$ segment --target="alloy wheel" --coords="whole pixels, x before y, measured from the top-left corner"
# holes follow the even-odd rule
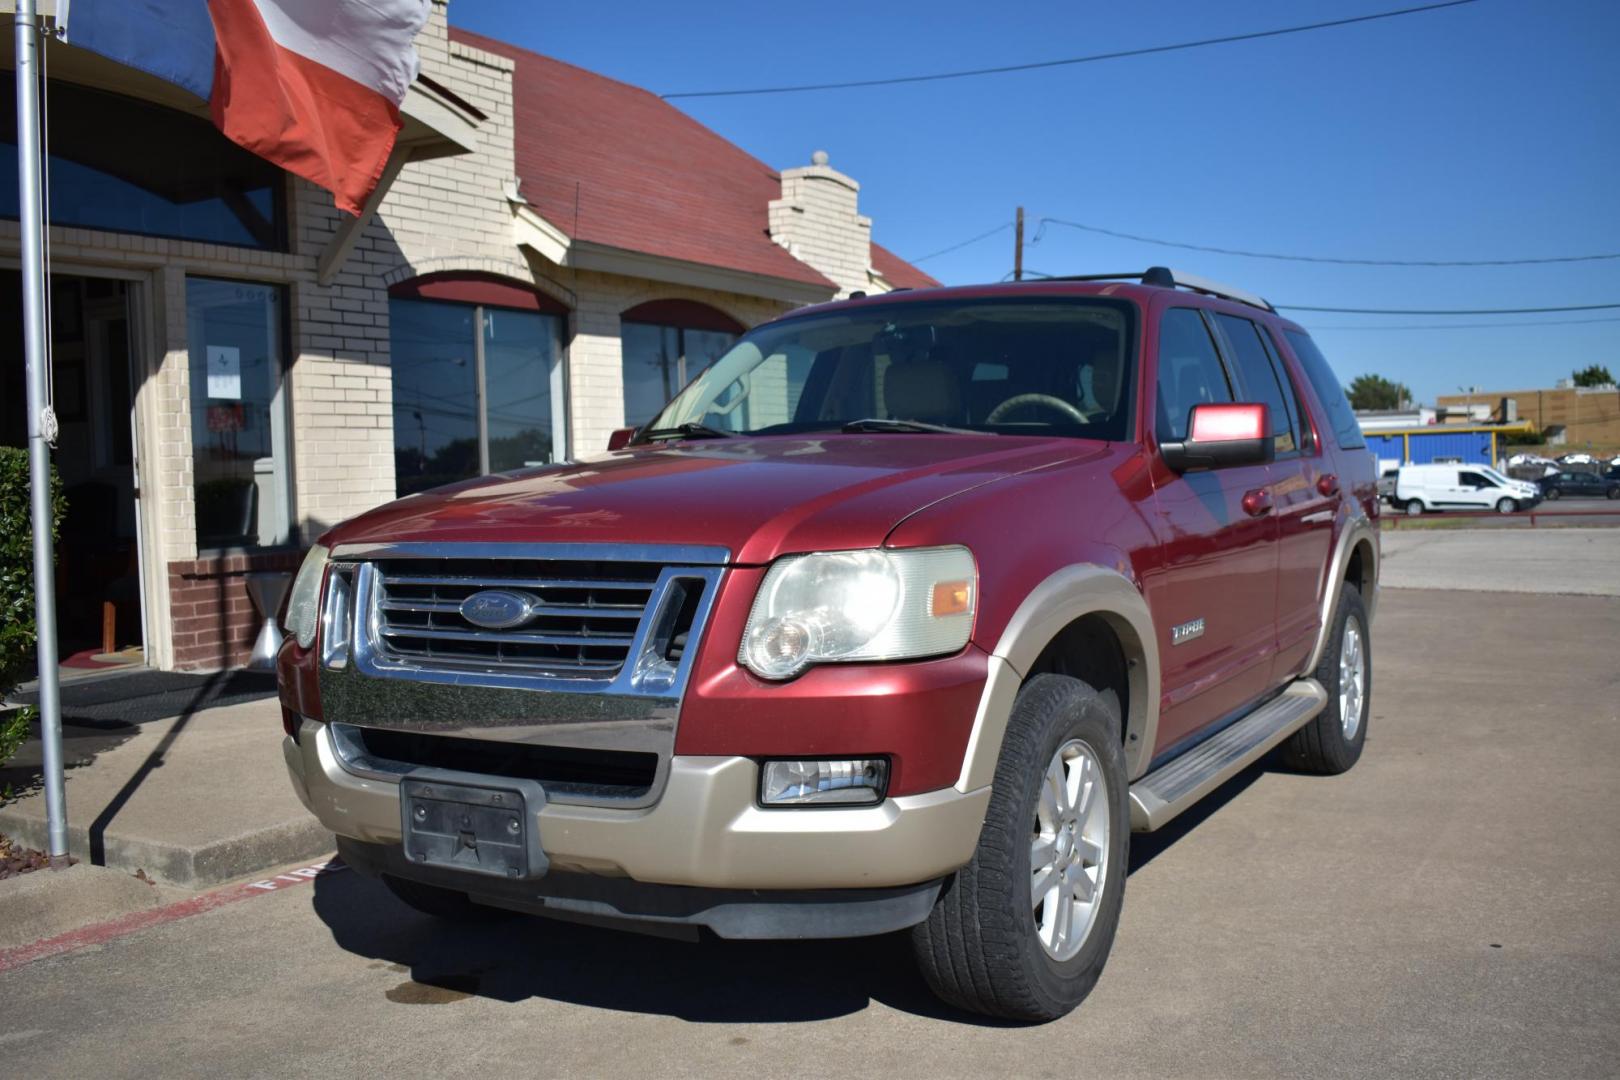
[[[1061,962],[1079,953],[1096,921],[1106,884],[1110,805],[1103,771],[1093,749],[1082,740],[1070,740],[1057,749],[1044,774],[1037,806],[1030,855],[1032,912],[1037,935],[1048,955]]]

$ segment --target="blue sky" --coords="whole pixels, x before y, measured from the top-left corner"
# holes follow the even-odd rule
[[[1232,248],[1368,259],[1524,258],[1620,251],[1620,3],[1612,0],[1484,0],[1462,7],[1293,36],[1065,68],[918,85],[678,102],[692,116],[777,168],[804,164],[818,147],[858,182],[876,240],[905,257],[917,258],[1007,222],[1020,203],[1031,221],[1050,216],[1148,236]],[[1419,0],[1224,1],[1166,0],[1150,5],[1002,3],[616,4],[535,6],[527,0],[455,0],[452,22],[659,92],[861,79],[1018,63],[1239,33],[1412,6]],[[1620,302],[1620,260],[1551,266],[1448,269],[1327,267],[1173,250],[1049,225],[1026,251],[1026,267],[1049,273],[1115,271],[1162,263],[1240,285],[1281,304],[1390,308],[1530,307]],[[1313,332],[1344,381],[1371,371],[1405,382],[1423,401],[1473,384],[1488,390],[1545,386],[1594,361],[1620,374],[1620,310],[1557,315],[1450,318],[1294,314]],[[998,280],[1012,268],[1011,231],[920,264],[947,284]],[[1595,319],[1618,320],[1538,326],[1501,324]],[[1438,324],[1444,329],[1343,329]]]

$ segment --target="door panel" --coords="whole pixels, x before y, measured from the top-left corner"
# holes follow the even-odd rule
[[[1262,465],[1176,474],[1157,461],[1152,522],[1161,544],[1161,566],[1143,582],[1159,639],[1163,686],[1157,752],[1193,735],[1267,691],[1276,634],[1277,515],[1270,509],[1252,515],[1243,508],[1244,495],[1267,490],[1273,482],[1272,465]],[[1166,308],[1159,323],[1154,412],[1156,434],[1164,440],[1185,438],[1188,412],[1194,404],[1234,400],[1231,378],[1217,351],[1210,326],[1196,308]]]

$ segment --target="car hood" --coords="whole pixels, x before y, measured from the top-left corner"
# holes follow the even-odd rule
[[[414,542],[594,543],[599,542],[723,546],[738,564],[762,564],[786,552],[877,546],[899,522],[924,507],[1010,475],[1105,453],[1107,444],[1088,440],[940,434],[831,435],[809,438],[783,436],[683,442],[631,449],[590,461],[491,476],[400,499],[340,525],[322,539],[327,545]]]

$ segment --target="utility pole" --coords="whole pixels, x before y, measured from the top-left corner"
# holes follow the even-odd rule
[[[1024,210],[1023,206],[1018,206],[1016,212],[1015,241],[1015,248],[1014,281],[1021,281],[1023,276],[1024,222]]]
[[[28,443],[29,447],[36,630],[41,733],[49,854],[53,867],[67,864],[67,841],[58,668],[51,488],[50,441],[54,436],[54,415],[47,424],[49,390],[46,366],[45,268],[39,95],[38,24],[35,0],[16,0],[14,19],[19,202]]]

